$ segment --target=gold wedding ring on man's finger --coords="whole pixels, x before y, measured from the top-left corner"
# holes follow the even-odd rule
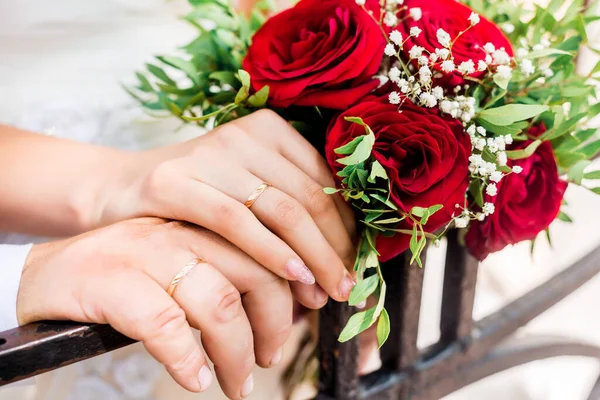
[[[272,186],[271,184],[264,182],[263,182],[252,192],[248,198],[244,203],[244,204],[247,208],[251,208],[252,206],[261,194],[267,189]]]
[[[194,268],[198,265],[207,262],[200,258],[196,258],[191,261],[182,268],[175,276],[172,280],[168,288],[167,289],[167,293],[171,296],[183,278]]]

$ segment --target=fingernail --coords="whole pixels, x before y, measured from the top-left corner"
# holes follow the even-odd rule
[[[198,374],[198,380],[200,384],[200,391],[204,391],[211,385],[212,381],[212,375],[210,369],[205,365],[203,365],[200,370]]]
[[[315,298],[318,305],[324,304],[327,300],[328,299],[328,295],[319,285],[315,285]]]
[[[270,364],[270,366],[273,366],[279,364],[281,361],[283,353],[283,348],[279,348],[275,353],[272,358]]]
[[[288,274],[302,283],[311,285],[315,283],[315,278],[311,271],[309,270],[303,262],[297,259],[290,259],[286,265],[286,270]]]
[[[356,308],[359,309],[364,309],[366,306],[366,300],[363,300],[363,301],[357,304],[356,303]]]
[[[341,296],[345,299],[349,298],[351,290],[352,290],[355,284],[355,282],[347,275],[342,281],[340,285],[340,292]]]
[[[241,397],[244,398],[248,396],[252,391],[254,387],[254,383],[253,374],[250,374],[244,383],[241,390]]]

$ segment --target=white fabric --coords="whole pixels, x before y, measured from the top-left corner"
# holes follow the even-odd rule
[[[23,245],[0,245],[0,280],[0,332],[18,327],[16,307],[17,303],[17,297],[22,271],[28,254],[32,246],[31,244]]]

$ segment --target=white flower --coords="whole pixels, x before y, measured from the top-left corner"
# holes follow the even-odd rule
[[[412,83],[412,82],[416,81],[415,80],[414,76],[410,76],[408,79],[408,82]]]
[[[431,61],[435,63],[435,62],[438,61],[438,57],[439,58],[437,54],[435,53],[431,53],[429,56]]]
[[[472,12],[469,17],[468,19],[469,21],[473,26],[479,23],[480,21],[480,17],[477,13],[473,12]]]
[[[482,176],[486,176],[490,175],[494,172],[496,171],[496,164],[490,162],[486,162],[484,161],[479,167],[479,172]]]
[[[546,83],[546,79],[544,77],[540,77],[535,80],[535,82],[541,85],[545,84]]]
[[[431,80],[432,73],[429,67],[425,65],[426,66],[422,66],[419,70],[419,74],[420,82],[425,85],[430,84]]]
[[[410,8],[409,10],[409,14],[415,21],[419,21],[422,17],[422,12],[421,8],[416,7],[414,8]]]
[[[428,58],[426,56],[422,55],[423,56],[418,57],[418,64],[423,65],[427,65],[429,62]]]
[[[390,70],[388,75],[390,80],[395,83],[398,84],[399,84],[400,80],[401,72],[398,67],[392,67]]]
[[[483,151],[486,145],[486,140],[483,138],[476,138],[474,143],[474,147],[478,150]]]
[[[523,48],[518,48],[516,52],[516,56],[519,58],[522,58],[526,57],[529,53],[527,49]]]
[[[543,50],[544,46],[541,44],[537,44],[532,47],[533,52],[534,51],[538,51]]]
[[[501,27],[505,32],[509,34],[515,31],[515,27],[513,24],[509,23],[505,23],[501,25]]]
[[[492,183],[491,183],[487,185],[486,190],[486,194],[490,196],[496,196],[497,194],[497,188],[496,184]]]
[[[479,72],[487,70],[488,66],[483,59],[478,61],[477,69]]]
[[[389,27],[393,27],[397,25],[398,23],[398,19],[395,13],[393,12],[386,12],[383,22],[385,25]]]
[[[424,50],[424,48],[416,45],[414,46],[413,46],[409,52],[409,57],[412,59],[418,59],[422,54]]]
[[[494,213],[495,209],[495,207],[493,203],[487,202],[483,204],[482,211],[486,217]]]
[[[389,94],[388,99],[390,103],[396,105],[400,103],[401,101],[401,97],[399,93],[395,91],[394,91]]]
[[[485,57],[484,61],[488,64],[491,64],[493,60],[491,55],[489,54],[488,53]]]
[[[510,134],[506,134],[505,136],[504,134],[504,140],[505,144],[509,145],[513,143],[513,138]]]
[[[409,90],[409,82],[404,79],[400,79],[397,83],[401,91],[401,92],[406,94]]]
[[[554,72],[549,68],[545,69],[542,72],[543,75],[548,78],[552,77],[554,74]]]
[[[448,48],[449,47],[450,47],[451,42],[451,38],[449,34],[441,28],[439,28],[436,34],[438,42],[444,47]]]
[[[517,173],[515,174],[520,174],[523,170],[524,169],[520,166],[516,165],[512,167],[512,172]]]
[[[451,52],[447,49],[443,48],[441,49],[436,49],[435,52],[441,59],[445,60],[449,57],[450,53]]]
[[[431,94],[426,92],[423,92],[419,97],[420,103],[425,106],[431,108],[436,106],[437,102],[436,98]]]
[[[439,86],[437,86],[432,89],[432,93],[434,97],[438,100],[442,100],[444,96],[443,88]]]
[[[512,70],[509,66],[503,65],[499,65],[496,70],[496,76],[501,79],[506,79],[510,80],[512,77]]]
[[[507,163],[507,156],[505,152],[503,150],[502,152],[498,152],[497,157],[498,164],[501,166],[505,166]]]
[[[440,104],[440,109],[443,113],[447,113],[447,114],[451,113],[452,109],[452,103],[448,100],[443,100]]]
[[[441,63],[441,67],[442,71],[449,73],[454,71],[455,69],[455,65],[453,61],[451,60],[446,60]]]
[[[466,130],[467,133],[472,137],[474,137],[476,130],[476,126],[474,125],[470,125]]]
[[[473,155],[469,156],[469,160],[470,164],[474,166],[474,167],[478,167],[482,166],[485,162],[480,154],[471,154]]]
[[[495,50],[492,55],[494,63],[498,65],[506,65],[510,64],[511,59],[507,52],[502,47],[501,49]]]
[[[460,216],[462,217],[457,217],[454,219],[455,227],[458,228],[465,228],[467,227],[469,222],[469,218],[464,216]]]
[[[397,52],[393,44],[389,43],[385,46],[384,53],[384,54],[391,57],[391,56],[395,56],[397,53]]]
[[[410,35],[418,38],[422,31],[419,27],[415,26],[414,26],[410,28]]]
[[[546,47],[550,47],[551,44],[549,40],[547,39],[549,38],[542,38],[540,41],[540,43],[543,47],[548,48]]]
[[[466,75],[475,72],[475,66],[473,61],[472,60],[468,60],[461,63],[458,68],[459,72],[460,72]]]
[[[487,140],[487,144],[488,148],[491,153],[494,153],[498,152],[499,149],[494,139],[495,138],[488,138]]]
[[[393,30],[390,34],[389,36],[390,40],[398,46],[401,47],[403,42],[403,38],[401,33],[397,30]]]
[[[501,136],[493,139],[496,146],[500,151],[504,151],[506,146],[505,147],[505,142],[503,137]]]
[[[476,130],[480,135],[485,136],[486,136],[487,131],[486,130],[486,129],[481,126],[478,126],[476,129]]]
[[[483,221],[485,218],[485,214],[481,213],[477,213],[476,217],[478,221]]]
[[[501,171],[496,171],[491,174],[490,175],[489,179],[493,182],[499,183],[503,176]]]
[[[364,6],[366,2],[366,0],[355,0],[356,4],[360,6]]]
[[[379,84],[378,86],[379,88],[385,85],[389,80],[389,78],[383,75],[376,75],[375,78],[379,80]]]
[[[483,46],[485,52],[486,52],[490,54],[494,52],[495,51],[495,47],[493,43],[489,42]]]
[[[571,109],[572,105],[571,102],[566,102],[562,104],[563,112],[564,115],[567,116],[570,114]]]
[[[521,72],[526,76],[524,77],[528,77],[531,75],[535,72],[535,67],[532,62],[532,61],[528,59],[524,59],[521,63]]]

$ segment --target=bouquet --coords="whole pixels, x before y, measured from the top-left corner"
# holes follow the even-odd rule
[[[600,177],[600,171],[588,171],[590,160],[600,152],[600,137],[586,124],[600,112],[600,63],[584,74],[576,74],[574,61],[581,48],[587,45],[586,26],[599,18],[584,7],[583,0],[553,0],[545,7],[528,8],[516,1],[477,0],[300,0],[294,7],[275,14],[269,2],[261,2],[249,16],[238,14],[228,0],[189,0],[195,9],[184,18],[198,28],[198,37],[182,48],[181,56],[160,56],[138,76],[138,86],[129,90],[151,114],[172,114],[183,120],[212,128],[266,107],[284,117],[324,154],[337,180],[337,187],[324,189],[326,193],[342,197],[352,205],[362,226],[355,267],[357,282],[348,301],[356,306],[372,295],[379,296],[376,306],[353,315],[339,337],[344,342],[376,323],[379,343],[385,342],[391,326],[384,305],[386,286],[379,264],[409,250],[412,262],[421,266],[421,255],[430,240],[435,246],[448,229],[459,229],[468,251],[480,261],[509,245],[534,239],[556,219],[571,221],[561,209],[567,184],[584,185],[600,195],[600,188],[587,185]]]

